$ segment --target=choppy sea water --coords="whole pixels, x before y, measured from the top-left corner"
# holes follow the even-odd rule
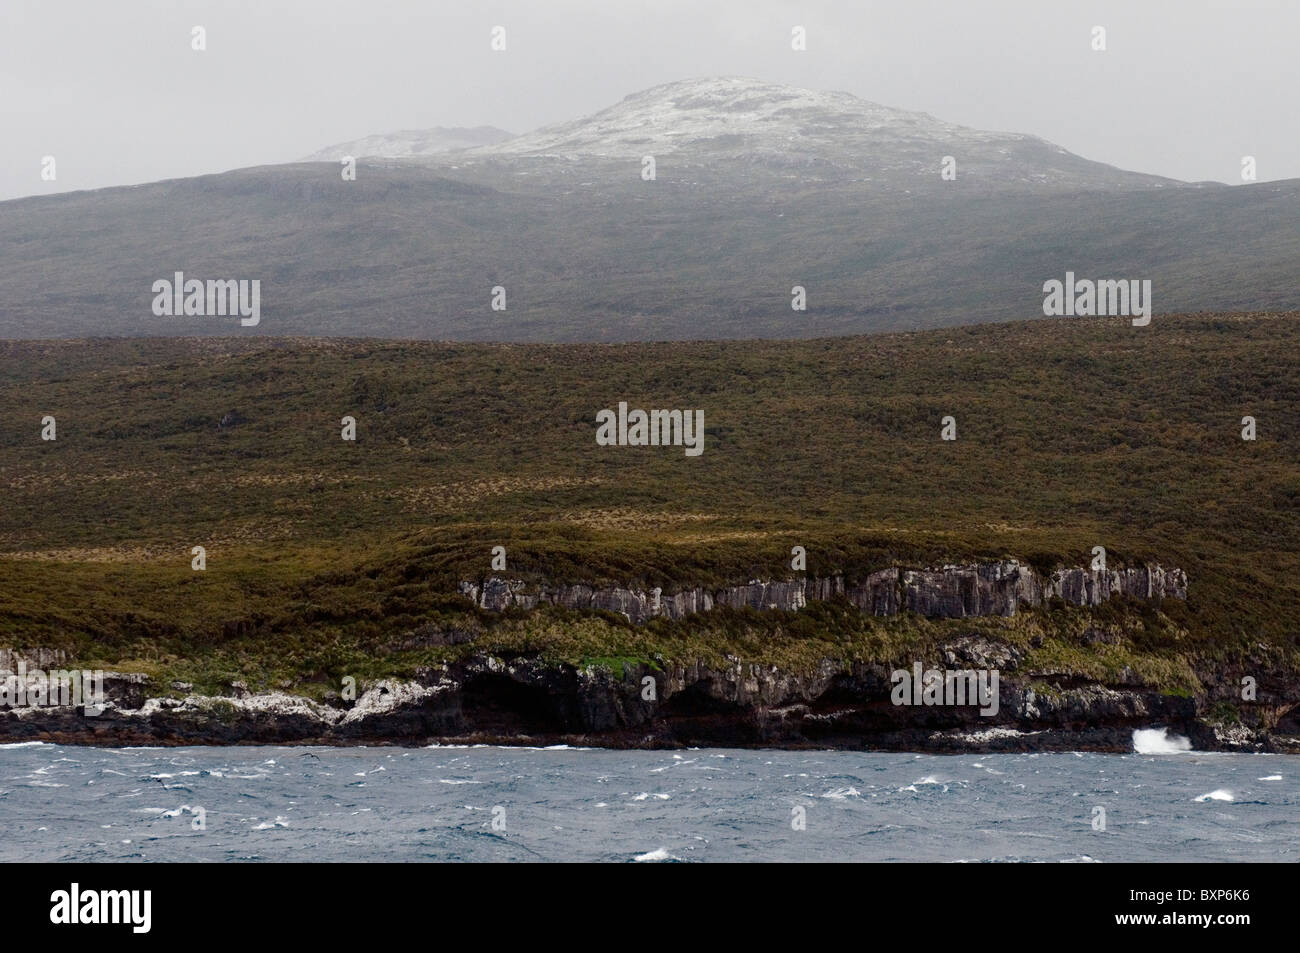
[[[758,750],[622,751],[565,748],[435,747],[430,748],[220,747],[106,749],[29,744],[0,746],[0,860],[53,861],[1037,861],[1300,861],[1299,761],[1283,756],[1182,752],[1159,754],[932,755]],[[1094,827],[1103,808],[1104,831]]]

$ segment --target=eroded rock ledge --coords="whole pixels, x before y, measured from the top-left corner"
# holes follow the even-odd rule
[[[1054,597],[1075,606],[1095,606],[1117,595],[1154,599],[1187,598],[1187,576],[1182,570],[1150,566],[1110,570],[1061,568],[1044,577],[1019,561],[1008,561],[918,569],[891,567],[874,572],[861,581],[850,582],[842,575],[781,580],[752,580],[748,584],[709,589],[697,586],[666,594],[661,588],[601,587],[586,585],[554,585],[494,577],[460,583],[460,592],[481,608],[495,612],[511,608],[531,609],[547,604],[582,610],[604,610],[620,613],[636,624],[655,618],[675,619],[720,607],[797,611],[811,602],[840,597],[876,616],[890,616],[906,610],[931,618],[959,618],[1014,615],[1019,605],[1040,606]]]
[[[1240,708],[1241,723],[1224,724],[1209,717],[1228,696],[1212,692],[1190,696],[1165,694],[1126,669],[1106,684],[1031,665],[1018,647],[967,633],[923,660],[927,666],[1000,668],[999,708],[992,717],[981,716],[976,706],[922,707],[893,704],[890,665],[825,661],[813,671],[793,672],[732,657],[720,664],[631,661],[619,664],[569,665],[527,656],[475,655],[460,662],[417,669],[409,678],[367,682],[355,702],[314,700],[281,692],[155,697],[143,676],[108,675],[106,709],[95,718],[70,707],[0,711],[0,740],[115,745],[165,744],[409,744],[446,743],[537,744],[563,743],[629,748],[727,746],[952,752],[1088,750],[1131,751],[1134,729],[1164,726],[1191,739],[1196,750],[1300,752],[1300,708],[1294,681],[1283,673],[1261,674],[1259,701]]]

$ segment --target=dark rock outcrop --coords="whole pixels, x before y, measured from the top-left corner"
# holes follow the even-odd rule
[[[220,697],[192,695],[183,699],[116,695],[97,718],[68,707],[0,711],[0,739],[99,744],[239,744],[309,742],[332,744],[463,742],[533,744],[561,742],[616,747],[751,746],[959,752],[1078,750],[1131,751],[1135,729],[1163,726],[1191,738],[1197,750],[1299,751],[1300,741],[1285,720],[1298,704],[1293,690],[1253,707],[1239,705],[1239,720],[1223,724],[1211,714],[1224,698],[1163,693],[1134,677],[1103,683],[1028,669],[1018,647],[970,633],[941,646],[925,667],[1000,670],[996,710],[982,715],[980,705],[899,705],[892,699],[893,673],[885,664],[824,662],[813,671],[793,672],[731,658],[720,664],[633,661],[577,666],[528,657],[508,658],[486,655],[417,671],[411,679],[368,683],[356,701],[323,703],[277,691]]]

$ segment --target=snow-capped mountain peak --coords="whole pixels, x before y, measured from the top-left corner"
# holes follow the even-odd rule
[[[1083,158],[1033,135],[985,131],[941,120],[926,113],[888,107],[845,92],[817,91],[741,77],[717,77],[673,82],[638,92],[597,113],[514,137],[493,128],[404,132],[345,143],[317,153],[311,159],[332,161],[341,155],[428,158],[435,163],[524,165],[515,172],[528,176],[540,171],[536,159],[553,172],[555,163],[590,165],[590,171],[652,156],[667,161],[671,176],[713,169],[728,175],[762,170],[819,181],[844,180],[900,189],[939,182],[942,167],[948,179],[1012,187],[1143,188],[1179,185],[1172,180],[1129,172]]]
[[[673,152],[686,147],[738,148],[752,153],[831,150],[837,152],[894,145],[961,141],[989,143],[996,140],[1023,141],[1033,137],[982,132],[942,121],[928,115],[891,108],[846,93],[809,90],[740,77],[721,77],[668,83],[634,94],[590,117],[547,127],[490,148],[495,154],[540,154],[624,157]]]

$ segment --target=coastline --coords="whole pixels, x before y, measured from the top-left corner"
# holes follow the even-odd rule
[[[1300,737],[1284,726],[1215,719],[1215,699],[1163,693],[1147,687],[1066,679],[1045,691],[1040,671],[1002,679],[996,715],[982,716],[978,705],[894,705],[889,670],[881,664],[844,665],[827,660],[818,672],[801,674],[736,662],[726,667],[624,663],[621,674],[602,664],[582,667],[530,658],[479,656],[462,663],[421,670],[410,680],[385,679],[363,685],[355,701],[332,694],[324,701],[278,691],[253,693],[237,686],[230,695],[156,694],[145,676],[105,672],[105,710],[92,716],[71,705],[0,710],[0,743],[34,741],[93,746],[302,745],[420,747],[430,745],[572,746],[617,749],[680,749],[700,747],[795,750],[842,750],[954,754],[1086,751],[1131,754],[1135,730],[1161,728],[1189,740],[1192,750],[1300,754]]]

